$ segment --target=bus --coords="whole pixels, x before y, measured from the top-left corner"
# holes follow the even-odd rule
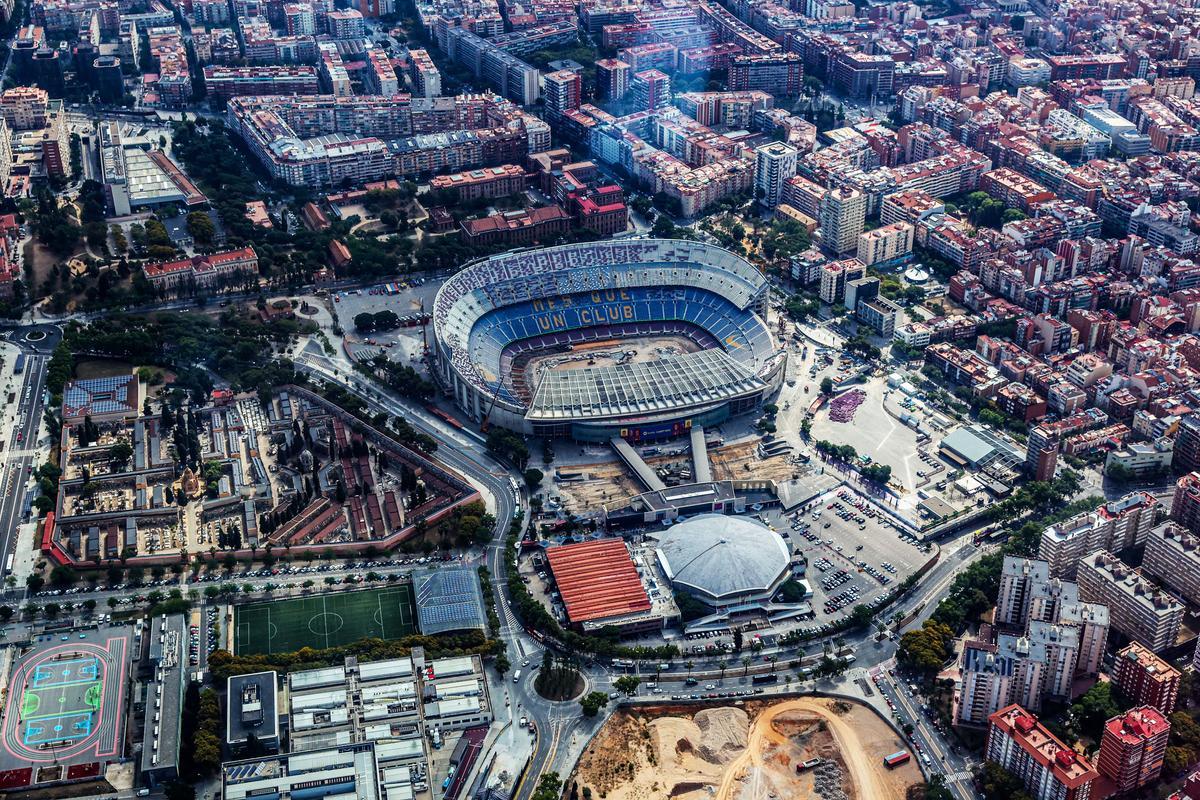
[[[13,568],[14,562],[14,555],[10,553],[7,557],[3,574],[7,575],[11,573]]]
[[[26,361],[26,356],[24,353],[20,353],[14,362],[13,369],[13,374],[21,374],[23,373]]]
[[[759,674],[752,677],[752,684],[770,684],[778,682],[778,674],[774,672],[767,674]]]
[[[884,765],[889,768],[895,768],[908,762],[911,758],[910,753],[902,750],[886,756],[883,759]]]

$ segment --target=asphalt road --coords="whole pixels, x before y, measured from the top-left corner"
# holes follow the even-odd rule
[[[513,615],[503,576],[504,541],[512,515],[526,500],[523,487],[515,491],[510,479],[518,476],[486,453],[482,437],[473,431],[452,429],[420,407],[414,406],[353,372],[346,361],[305,350],[297,359],[297,367],[315,377],[339,384],[365,401],[372,411],[381,411],[403,418],[441,443],[437,458],[487,490],[496,500],[497,525],[493,542],[486,548],[485,559],[493,578],[501,629],[513,670],[506,679],[509,691],[495,701],[508,703],[506,710],[496,709],[502,722],[510,711],[513,726],[521,715],[533,722],[533,752],[529,767],[513,794],[514,800],[528,800],[543,772],[567,770],[573,761],[572,750],[603,723],[604,715],[587,721],[578,714],[578,703],[551,704],[537,696],[532,681],[542,657],[542,646],[523,630]],[[944,595],[955,575],[982,552],[968,545],[952,551],[924,578],[916,594],[887,613],[916,613],[911,625],[919,625]],[[18,470],[8,467],[0,482],[6,493],[0,500],[0,532],[5,554],[12,548],[15,525],[22,509],[23,485],[34,456],[32,451],[9,452],[10,459],[24,474],[17,476],[22,490],[7,491]],[[29,402],[21,406],[20,430],[26,443],[36,436],[41,417],[41,396],[45,378],[45,356],[29,356],[26,371],[33,384]],[[860,656],[855,668],[869,668],[890,662],[896,647],[891,641],[873,643],[871,633],[843,637]],[[893,699],[911,717],[923,748],[939,758],[949,749],[907,699]],[[614,676],[606,666],[588,664],[584,670],[588,691],[611,691]],[[72,596],[73,601],[90,596],[103,601],[106,596],[148,592],[144,590],[104,591]],[[780,654],[780,668],[791,655],[773,648],[762,652],[752,672],[770,670],[761,659],[774,651]],[[957,797],[972,798],[969,781],[951,780],[951,787]],[[694,658],[696,672],[717,670],[721,660]],[[304,579],[293,575],[259,579],[256,584],[296,582]],[[728,671],[725,684],[745,681],[736,668]],[[819,656],[821,642],[810,642],[804,649]],[[664,678],[682,680],[682,673],[664,673]],[[516,669],[521,669],[520,680],[513,682]],[[947,761],[945,770],[957,767],[952,761]],[[245,583],[235,576],[229,582]],[[314,590],[322,588],[320,578]]]
[[[17,530],[23,519],[27,484],[37,456],[37,443],[44,407],[42,395],[45,387],[47,355],[27,354],[22,382],[14,386],[18,405],[17,420],[4,442],[3,458],[0,470],[0,556],[5,560],[15,551]]]

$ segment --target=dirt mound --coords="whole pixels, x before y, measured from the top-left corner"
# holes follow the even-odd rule
[[[748,743],[749,725],[748,715],[741,708],[723,707],[703,710],[695,715],[693,721],[701,733],[699,753],[706,761],[719,764],[727,764],[743,752]]]

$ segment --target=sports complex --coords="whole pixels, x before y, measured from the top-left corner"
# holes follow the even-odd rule
[[[736,414],[753,411],[780,386],[785,359],[764,322],[769,290],[766,278],[746,260],[726,250],[700,242],[643,239],[569,245],[503,254],[476,262],[451,277],[438,291],[432,312],[439,367],[458,404],[475,420],[497,424],[524,434],[570,437],[579,441],[605,441],[617,435],[633,441],[675,437],[695,425],[715,425]]]
[[[125,700],[131,662],[129,634],[114,629],[87,634],[94,639],[61,641],[39,644],[18,660],[12,672],[4,715],[0,761],[0,788],[14,788],[51,780],[99,777],[104,763],[122,758]]]
[[[305,647],[320,649],[345,645],[363,638],[396,639],[412,634],[416,630],[412,590],[408,584],[385,588],[296,598],[235,606],[235,653],[239,655],[293,652]]]

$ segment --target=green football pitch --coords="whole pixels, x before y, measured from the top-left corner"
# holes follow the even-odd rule
[[[415,631],[415,617],[411,586],[401,586],[281,600],[235,606],[235,653],[239,655],[293,652],[305,647],[319,648],[336,647],[369,637],[391,640],[410,635]]]

